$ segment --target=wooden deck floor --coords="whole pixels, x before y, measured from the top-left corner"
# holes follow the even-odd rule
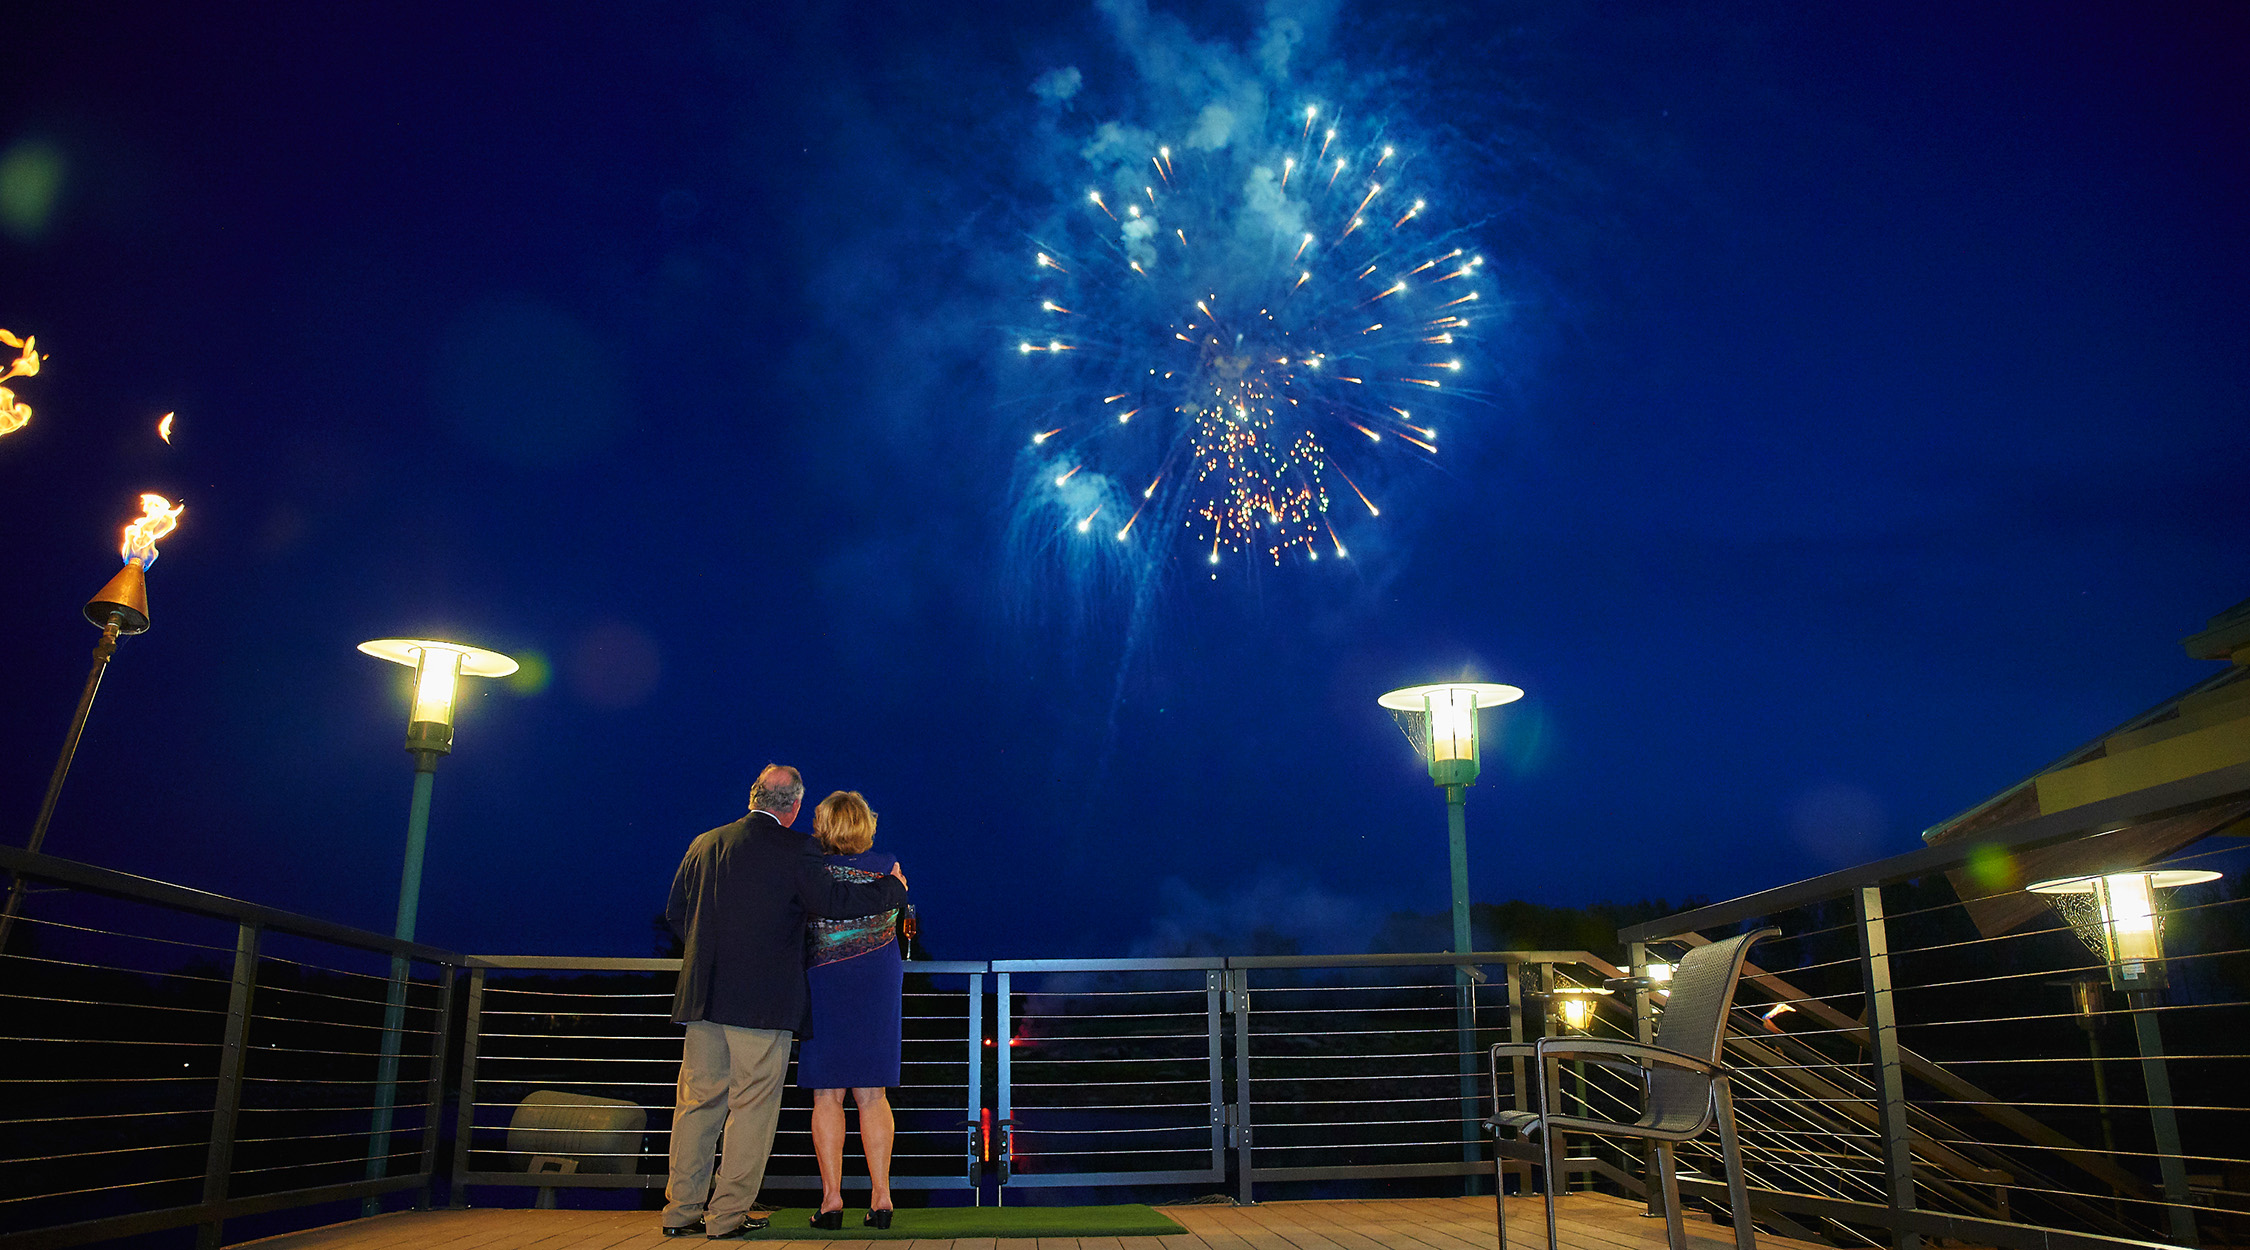
[[[1494,1211],[1490,1197],[1374,1201],[1271,1202],[1250,1207],[1194,1206],[1160,1208],[1187,1229],[1187,1236],[921,1240],[857,1243],[911,1250],[1346,1250],[1495,1250]],[[270,1250],[654,1250],[708,1244],[661,1237],[655,1212],[475,1209],[458,1211],[399,1212],[244,1244]],[[1566,1199],[1561,1209],[1561,1250],[1663,1250],[1664,1224],[1642,1216],[1640,1204],[1599,1195],[1579,1194]],[[1510,1198],[1507,1211],[1513,1250],[1546,1250],[1544,1215],[1538,1198]],[[1690,1250],[1733,1250],[1732,1230],[1692,1221],[1687,1226]],[[1760,1250],[1829,1250],[1816,1245],[1760,1234]],[[791,1240],[748,1243],[791,1250],[830,1250],[834,1241]],[[898,1217],[903,1228],[913,1215],[905,1209]]]

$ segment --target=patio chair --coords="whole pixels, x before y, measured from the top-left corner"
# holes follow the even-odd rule
[[[1558,1247],[1556,1205],[1561,1135],[1571,1133],[1636,1138],[1652,1143],[1670,1250],[1687,1250],[1672,1147],[1718,1127],[1738,1250],[1756,1250],[1742,1170],[1723,1050],[1730,1007],[1750,945],[1780,931],[1767,928],[1696,948],[1685,955],[1673,973],[1667,1004],[1657,1023],[1652,1044],[1568,1036],[1494,1045],[1490,1052],[1495,1112],[1484,1124],[1495,1136],[1496,1203],[1500,1202],[1501,1156],[1533,1161],[1541,1168],[1550,1250]],[[1550,1061],[1579,1060],[1633,1074],[1645,1093],[1640,1117],[1630,1122],[1558,1113],[1551,1105],[1545,1076]],[[1517,1057],[1533,1060],[1527,1073],[1536,1090],[1536,1111],[1517,1111],[1500,1107],[1500,1063]],[[1499,1217],[1500,1250],[1507,1250],[1504,1209]]]

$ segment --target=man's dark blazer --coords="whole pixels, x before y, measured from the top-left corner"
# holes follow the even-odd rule
[[[806,922],[808,914],[832,918],[865,916],[904,905],[907,891],[902,883],[889,875],[873,883],[844,883],[830,876],[815,840],[788,828],[767,812],[751,811],[745,818],[702,834],[692,842],[675,876],[665,919],[686,944],[672,1019],[805,1033],[810,1020],[806,971]]]

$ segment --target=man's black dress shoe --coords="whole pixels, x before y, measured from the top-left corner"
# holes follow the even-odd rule
[[[868,1227],[888,1230],[892,1225],[893,1209],[886,1208],[878,1210],[869,1210],[862,1223]]]
[[[769,1225],[770,1221],[767,1217],[753,1216],[746,1219],[744,1223],[728,1231],[707,1234],[707,1239],[713,1240],[732,1239],[746,1239],[749,1234],[765,1230]]]
[[[671,1237],[700,1236],[706,1234],[706,1227],[703,1221],[699,1220],[690,1224],[678,1227],[666,1225],[661,1227],[661,1231],[664,1236]]]
[[[834,1211],[818,1212],[809,1219],[810,1227],[823,1230],[840,1230],[842,1226],[843,1211],[839,1209]]]

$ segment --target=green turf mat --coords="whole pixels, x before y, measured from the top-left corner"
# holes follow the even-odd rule
[[[747,1240],[840,1240],[1147,1236],[1185,1233],[1184,1227],[1145,1204],[1053,1207],[951,1207],[898,1209],[890,1230],[875,1230],[860,1224],[865,1208],[846,1207],[844,1229],[827,1231],[808,1228],[812,1208],[786,1208],[772,1213],[770,1227]]]

